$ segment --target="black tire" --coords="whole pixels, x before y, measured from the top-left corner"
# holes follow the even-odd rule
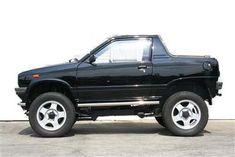
[[[196,94],[191,92],[183,91],[184,92],[179,92],[175,94],[174,94],[168,98],[163,107],[163,114],[164,122],[166,126],[174,135],[181,136],[194,136],[202,132],[206,125],[208,121],[208,109],[206,104],[200,96]],[[195,102],[198,107],[200,111],[201,115],[201,117],[193,128],[187,129],[183,129],[179,127],[174,123],[172,114],[172,110],[173,110],[175,105],[182,100],[189,100]]]
[[[165,127],[165,123],[164,122],[163,117],[155,117],[155,118],[160,125],[164,127]]]
[[[29,110],[29,121],[32,128],[38,135],[46,137],[58,137],[66,135],[71,129],[75,121],[75,116],[76,118],[75,112],[75,108],[73,104],[69,98],[64,95],[60,93],[53,92],[50,92],[42,94],[35,99],[32,103]],[[65,109],[66,117],[61,127],[56,130],[51,131],[46,129],[41,126],[40,125],[37,119],[37,113],[39,109],[39,108],[44,102],[48,102],[49,101],[55,101],[60,103],[63,107]]]

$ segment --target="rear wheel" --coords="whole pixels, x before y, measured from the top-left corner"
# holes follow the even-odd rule
[[[205,102],[204,102],[202,98],[194,93],[190,92],[179,92],[169,97],[163,107],[163,116],[166,127],[170,130],[173,134],[181,136],[192,136],[196,135],[202,131],[205,127],[207,123],[208,119],[208,109]]]
[[[30,107],[29,112],[29,121],[32,128],[36,133],[42,136],[51,137],[63,136],[70,131],[74,123],[75,119],[75,110],[74,106],[70,100],[69,98],[68,98],[64,95],[60,93],[53,92],[49,92],[41,95],[34,100]]]

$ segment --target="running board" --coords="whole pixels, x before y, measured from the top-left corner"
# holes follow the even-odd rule
[[[136,106],[151,105],[155,105],[159,104],[159,101],[135,101],[133,102],[113,102],[97,103],[80,103],[76,105],[79,107],[103,107],[108,106],[106,107],[111,106]]]

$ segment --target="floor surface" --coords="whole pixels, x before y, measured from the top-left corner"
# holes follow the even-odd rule
[[[166,157],[189,157],[193,156],[220,157],[235,157],[235,120],[210,120],[207,125],[203,133],[195,137],[178,137],[174,136],[166,129],[162,127],[154,120],[140,120],[138,121],[115,121],[77,122],[68,136],[60,138],[41,138],[34,133],[30,127],[28,122],[0,122],[0,156],[4,157],[9,156],[31,156],[35,157],[40,156],[53,157],[60,156],[64,156],[68,157],[72,156],[83,157],[101,157],[105,156],[112,157],[155,157],[159,156]]]

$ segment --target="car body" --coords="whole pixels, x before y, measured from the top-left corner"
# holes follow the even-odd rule
[[[212,105],[212,100],[216,95],[220,95],[219,91],[222,87],[222,83],[217,81],[220,75],[218,61],[208,56],[176,56],[169,53],[159,35],[126,35],[124,36],[116,36],[110,38],[79,60],[75,60],[70,62],[27,71],[23,72],[18,75],[18,82],[19,88],[16,88],[16,93],[23,100],[19,104],[25,110],[27,114],[30,113],[30,108],[33,103],[39,96],[49,92],[60,93],[70,100],[75,111],[74,120],[94,120],[99,116],[122,115],[138,115],[139,117],[154,116],[159,121],[165,124],[163,116],[164,107],[170,97],[175,94],[181,92],[190,92],[200,97],[201,100],[208,101]],[[45,136],[53,136],[53,134],[40,133],[36,131],[38,133]],[[188,113],[193,113],[193,111],[188,111]],[[180,135],[179,133],[174,133]]]

